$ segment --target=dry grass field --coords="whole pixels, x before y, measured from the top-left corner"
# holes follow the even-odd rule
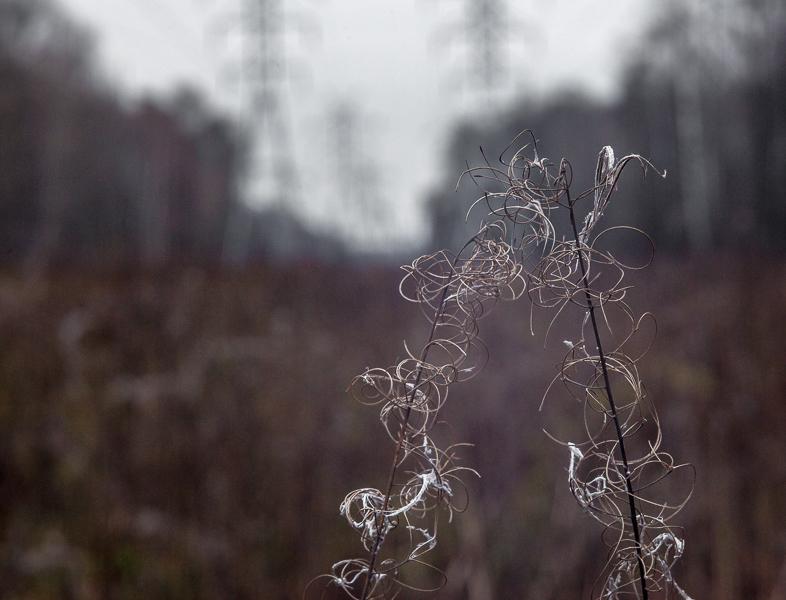
[[[403,343],[422,342],[428,324],[417,307],[399,298],[396,269],[335,267],[303,262],[288,266],[260,266],[230,273],[193,269],[112,273],[60,272],[32,277],[5,272],[0,278],[0,597],[21,599],[301,598],[309,581],[343,557],[361,553],[360,542],[337,511],[346,491],[373,482],[382,487],[392,453],[374,411],[354,403],[345,391],[352,378],[367,367],[395,364],[405,352]],[[655,265],[637,275],[629,301],[638,312],[651,311],[659,323],[656,344],[639,366],[642,378],[660,413],[665,450],[696,467],[695,494],[677,521],[685,528],[686,549],[680,576],[684,588],[698,598],[777,600],[786,594],[786,443],[786,369],[781,348],[786,337],[786,267],[730,257],[701,263],[656,256]],[[465,513],[441,522],[440,541],[430,560],[448,575],[448,584],[434,598],[479,600],[519,597],[548,599],[588,597],[606,557],[601,533],[574,502],[567,487],[568,453],[545,436],[567,418],[559,409],[537,409],[564,351],[560,320],[543,343],[547,322],[535,311],[531,336],[528,304],[511,302],[481,321],[481,337],[490,349],[490,363],[480,375],[452,391],[444,412],[459,441],[474,444],[463,451],[462,462],[482,475],[466,478],[471,503]]]

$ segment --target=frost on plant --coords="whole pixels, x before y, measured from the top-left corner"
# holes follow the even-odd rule
[[[691,493],[674,501],[664,498],[662,482],[677,470],[693,471],[689,465],[678,465],[661,448],[662,436],[657,414],[640,379],[637,365],[642,353],[630,356],[627,347],[653,319],[648,313],[638,318],[626,301],[625,273],[631,269],[601,247],[605,232],[597,227],[618,185],[620,175],[631,161],[646,170],[650,162],[635,154],[617,160],[608,145],[599,154],[593,185],[578,195],[572,193],[573,171],[565,158],[557,165],[540,156],[533,135],[528,143],[498,167],[487,165],[464,173],[483,191],[490,180],[498,191],[485,192],[473,206],[486,211],[478,233],[455,254],[446,250],[419,258],[406,267],[400,290],[403,297],[420,305],[430,324],[429,338],[417,354],[406,348],[407,357],[393,367],[368,369],[353,380],[350,392],[362,404],[379,406],[381,422],[392,443],[392,461],[384,489],[362,488],[347,495],[339,510],[359,536],[367,557],[340,561],[333,566],[327,580],[355,599],[395,597],[403,586],[414,587],[403,578],[408,564],[418,562],[436,545],[439,508],[445,508],[450,518],[465,506],[460,474],[472,470],[457,464],[459,443],[439,448],[434,433],[451,385],[478,374],[489,357],[479,337],[479,321],[500,299],[515,300],[527,294],[533,305],[553,311],[553,319],[578,307],[578,341],[564,341],[567,351],[540,408],[561,388],[578,408],[584,438],[559,440],[568,450],[568,487],[582,510],[604,525],[604,540],[612,539],[606,572],[599,576],[596,597],[604,599],[643,598],[662,592],[689,600],[672,573],[685,548],[680,529],[670,522]],[[558,231],[552,218],[556,210],[566,212],[570,225],[567,231]]]

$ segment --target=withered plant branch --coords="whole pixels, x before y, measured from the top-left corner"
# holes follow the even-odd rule
[[[565,191],[571,225],[573,232],[580,269],[582,286],[593,330],[604,382],[605,389],[612,418],[614,423],[622,460],[630,510],[630,519],[636,547],[636,552],[643,600],[648,600],[648,593],[645,566],[642,559],[641,538],[638,523],[638,513],[635,503],[635,495],[631,479],[631,473],[625,447],[624,438],[612,392],[610,379],[595,314],[595,308],[590,291],[587,269],[585,263],[584,252],[577,227],[574,208],[575,202],[571,201],[569,188],[565,187]]]
[[[459,512],[451,483],[466,489],[456,472],[473,470],[455,465],[455,444],[441,451],[430,437],[451,384],[474,376],[488,360],[488,349],[478,337],[478,321],[500,300],[515,300],[526,293],[534,306],[555,310],[547,331],[568,306],[578,306],[583,314],[579,342],[565,341],[569,349],[542,402],[556,381],[561,381],[572,398],[583,401],[585,439],[574,442],[546,434],[569,450],[568,485],[580,508],[606,527],[604,534],[614,533],[599,600],[617,600],[626,595],[645,600],[654,594],[691,600],[673,579],[672,570],[685,551],[681,530],[669,522],[691,497],[692,485],[683,502],[656,501],[641,495],[678,469],[692,469],[691,465],[675,465],[671,456],[659,450],[663,436],[656,410],[648,398],[636,366],[646,350],[631,357],[623,349],[639,330],[645,315],[638,319],[625,301],[624,273],[637,267],[627,266],[596,245],[606,232],[622,228],[597,229],[627,162],[638,162],[645,172],[650,163],[635,153],[616,161],[609,145],[600,152],[593,186],[576,196],[570,192],[574,172],[565,158],[557,166],[539,154],[534,134],[527,132],[531,140],[500,168],[489,164],[465,172],[483,193],[474,206],[486,207],[490,222],[483,221],[477,234],[455,255],[446,250],[418,258],[408,267],[399,288],[403,298],[418,303],[430,324],[430,335],[418,356],[405,347],[408,357],[392,367],[368,369],[349,386],[355,399],[366,405],[382,404],[380,419],[396,448],[384,492],[366,487],[348,494],[339,510],[359,534],[368,557],[338,561],[326,577],[354,600],[379,600],[396,597],[403,588],[415,589],[398,578],[407,562],[428,566],[418,558],[437,544],[437,507]],[[405,524],[409,538],[409,553],[402,557],[394,539],[393,556],[382,558],[381,549],[389,532]],[[567,210],[572,232],[559,236],[550,214]],[[582,224],[577,221],[576,204],[589,196],[593,203]],[[626,331],[620,331],[608,308],[620,309]],[[414,462],[405,482],[396,483],[409,460]],[[620,400],[620,386],[632,393],[632,400]],[[604,350],[600,327],[611,335]],[[638,436],[646,445],[637,445],[631,437]],[[616,401],[612,389],[612,373],[615,378]]]
[[[377,531],[370,555],[368,570],[360,599],[367,600],[370,589],[377,557],[384,535],[383,522],[389,509],[395,477],[401,457],[401,452],[406,436],[408,423],[423,372],[423,365],[427,359],[429,351],[435,338],[436,329],[445,309],[447,294],[455,272],[455,267],[461,254],[460,252],[454,260],[447,281],[441,294],[440,301],[433,318],[430,332],[427,342],[422,350],[416,372],[415,382],[409,395],[405,412],[390,472],[382,509],[375,517],[377,524]]]

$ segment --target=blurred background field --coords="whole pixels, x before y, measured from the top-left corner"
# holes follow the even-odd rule
[[[367,365],[387,365],[404,352],[402,342],[421,339],[426,323],[415,307],[396,298],[398,271],[387,268],[329,266],[313,262],[280,267],[260,266],[230,274],[194,268],[102,275],[62,272],[35,279],[6,274],[0,282],[0,393],[2,569],[0,595],[10,598],[300,598],[308,582],[339,559],[361,553],[360,544],[338,513],[338,504],[352,488],[382,484],[392,451],[373,409],[357,405],[344,393],[349,381]],[[662,418],[665,450],[697,467],[695,496],[677,522],[685,526],[687,547],[682,577],[686,588],[722,598],[776,598],[782,585],[786,538],[778,522],[786,509],[786,464],[782,459],[786,420],[786,376],[779,351],[786,324],[786,271],[782,265],[751,263],[730,257],[702,264],[664,257],[638,281],[633,302],[657,314],[660,335],[640,370]],[[558,322],[544,350],[541,339],[545,324],[536,318],[536,336],[529,334],[529,311],[523,302],[500,306],[482,325],[482,336],[491,349],[491,362],[478,377],[454,389],[444,414],[458,440],[475,444],[462,453],[464,464],[480,471],[481,479],[468,476],[470,509],[444,525],[433,562],[448,574],[450,582],[439,598],[530,597],[586,597],[605,555],[596,524],[574,505],[566,484],[568,453],[542,433],[577,415],[537,407],[564,351],[561,341],[574,327]]]
[[[354,404],[345,389],[367,367],[392,365],[428,333],[421,311],[398,296],[399,265],[438,248],[458,249],[476,230],[484,211],[465,212],[481,192],[467,179],[454,191],[462,170],[496,158],[524,128],[534,130],[543,157],[572,161],[575,190],[589,186],[600,147],[641,154],[667,175],[628,173],[605,217],[607,225],[639,226],[656,244],[654,265],[631,276],[630,306],[657,318],[657,340],[639,368],[660,415],[666,452],[697,467],[694,496],[676,522],[686,527],[681,583],[694,598],[785,600],[786,596],[786,370],[781,350],[786,328],[786,14],[782,1],[665,2],[658,11],[625,13],[616,1],[603,3],[608,29],[594,29],[595,3],[559,0],[564,22],[534,3],[484,0],[380,8],[356,23],[350,0],[308,9],[342,34],[299,56],[317,72],[346,40],[378,37],[391,45],[423,44],[422,50],[371,63],[395,90],[320,73],[311,91],[293,88],[281,71],[263,69],[286,56],[288,35],[277,25],[294,22],[284,0],[245,0],[236,5],[245,22],[219,2],[125,2],[157,27],[158,34],[114,53],[144,57],[157,37],[173,46],[197,14],[208,14],[236,39],[237,107],[199,82],[170,80],[167,89],[128,89],[135,77],[111,70],[102,37],[69,12],[89,1],[0,0],[0,597],[18,599],[301,598],[309,582],[343,558],[363,555],[362,546],[337,510],[346,493],[363,486],[383,487],[393,451],[373,409]],[[453,388],[443,416],[466,447],[461,460],[482,477],[466,476],[470,502],[467,512],[441,521],[439,543],[429,559],[449,577],[437,599],[519,598],[588,598],[607,555],[600,530],[571,500],[567,483],[568,453],[543,433],[581,424],[571,406],[540,402],[577,327],[565,314],[545,336],[550,316],[531,310],[526,299],[499,307],[480,324],[491,362],[476,378]],[[429,10],[439,36],[462,40],[463,49],[445,71],[463,83],[440,89],[433,67],[409,70],[407,60],[426,64],[431,33],[397,24]],[[610,240],[617,256],[640,262],[641,239],[622,235]],[[593,68],[605,91],[585,83]],[[319,76],[335,84],[325,92]]]

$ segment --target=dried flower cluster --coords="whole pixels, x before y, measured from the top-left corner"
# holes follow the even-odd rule
[[[552,308],[555,320],[568,306],[578,306],[583,314],[578,341],[566,341],[567,353],[543,402],[560,387],[582,409],[585,435],[579,440],[558,440],[568,450],[568,484],[579,506],[606,527],[604,539],[611,539],[607,570],[600,579],[600,598],[612,600],[628,596],[645,599],[654,593],[688,598],[671,574],[685,547],[680,532],[670,521],[688,499],[670,503],[658,487],[667,475],[688,465],[677,466],[671,456],[661,451],[661,427],[637,372],[638,357],[628,356],[625,348],[652,316],[636,317],[625,301],[624,275],[630,268],[600,249],[598,241],[608,230],[597,233],[595,229],[615,191],[621,173],[629,162],[638,162],[646,172],[649,162],[635,154],[616,161],[610,146],[600,152],[593,187],[576,196],[571,195],[572,167],[564,158],[558,166],[539,156],[534,136],[530,141],[499,169],[488,164],[466,172],[485,191],[476,204],[485,204],[489,219],[457,255],[444,251],[414,260],[400,286],[403,297],[420,304],[432,323],[428,339],[420,352],[387,369],[369,369],[354,380],[350,389],[359,402],[381,406],[380,418],[396,449],[385,490],[365,488],[350,493],[341,505],[341,512],[359,535],[368,556],[337,562],[328,578],[351,598],[362,600],[394,596],[405,583],[401,570],[409,563],[422,563],[421,556],[436,546],[438,507],[445,505],[451,512],[463,509],[464,490],[458,475],[469,469],[457,466],[456,443],[440,449],[433,434],[450,385],[475,375],[488,360],[486,348],[478,338],[478,321],[500,299],[516,299],[527,293],[534,306]],[[558,237],[553,211],[568,211],[570,234]],[[580,228],[575,209],[584,199],[593,201]],[[386,543],[395,531],[399,535],[388,550]]]

